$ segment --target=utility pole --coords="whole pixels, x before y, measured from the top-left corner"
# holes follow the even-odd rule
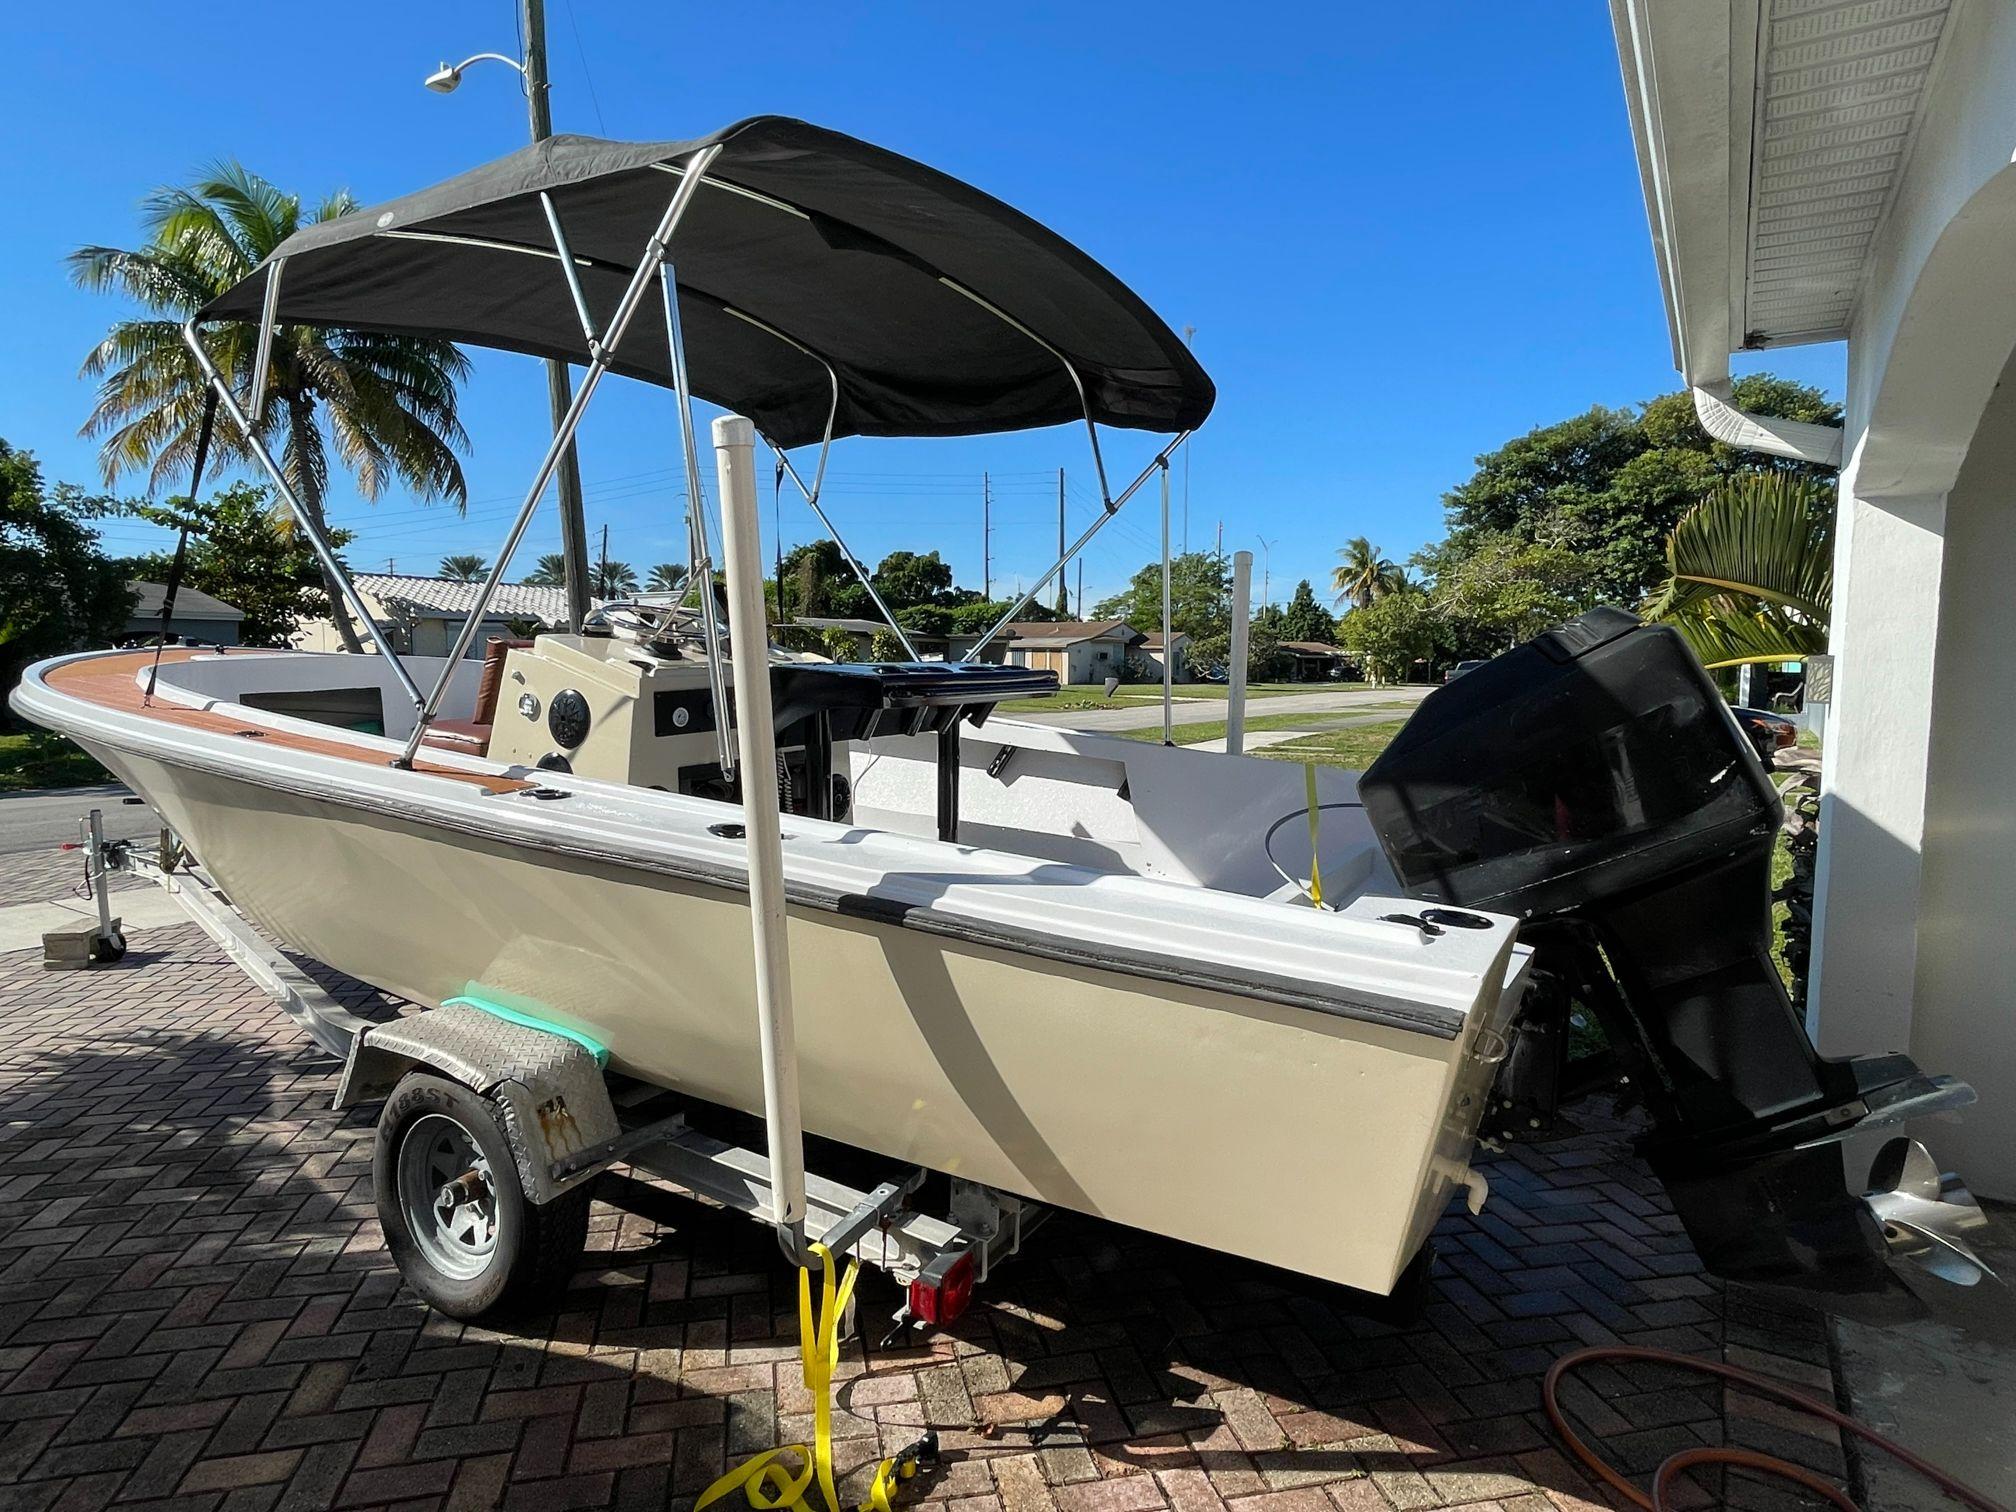
[[[1067,549],[1065,507],[1065,469],[1060,467],[1058,471],[1058,553],[1060,565],[1058,575],[1059,584],[1057,610],[1061,618],[1068,618],[1070,611],[1070,596],[1062,567]]]
[[[1256,536],[1263,549],[1263,591],[1261,604],[1263,608],[1271,604],[1271,545],[1274,543]]]
[[[988,472],[983,471],[983,600],[991,602],[991,478]]]
[[[600,585],[606,587],[608,578],[608,526],[606,522],[601,531],[600,556],[600,566],[596,581]]]
[[[1083,573],[1084,564],[1082,554],[1077,564],[1077,618],[1082,622],[1084,615],[1084,596]]]
[[[557,473],[559,521],[569,628],[578,632],[588,612],[590,599],[585,520],[577,438],[562,453]],[[544,0],[521,0],[525,53],[523,65],[531,139],[536,143],[552,136],[545,31]],[[545,363],[551,422],[556,435],[571,405],[572,389],[568,364],[551,358]]]

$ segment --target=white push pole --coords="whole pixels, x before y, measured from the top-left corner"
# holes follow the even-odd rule
[[[793,1260],[805,1264],[804,1225],[806,1210],[803,1142],[788,944],[780,817],[758,514],[753,422],[732,414],[712,422],[721,505],[735,704],[735,730],[740,763],[768,1153],[771,1171],[773,1219]]]
[[[1242,550],[1234,553],[1228,680],[1226,749],[1229,754],[1242,755],[1248,660],[1251,552]]]
[[[1171,583],[1170,474],[1166,458],[1161,466],[1161,589],[1161,617],[1163,689],[1163,745],[1173,745],[1173,661]]]

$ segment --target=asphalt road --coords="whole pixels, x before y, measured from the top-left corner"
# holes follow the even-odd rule
[[[82,789],[58,793],[10,796],[0,795],[0,855],[52,851],[64,843],[79,839],[79,820],[93,807],[100,809],[108,838],[138,838],[152,835],[160,825],[152,810],[143,804],[126,804],[127,790],[121,787]]]
[[[1250,698],[1247,703],[1247,717],[1299,714],[1337,714],[1402,703],[1412,705],[1432,691],[1428,686],[1338,689]],[[1159,725],[1163,714],[1159,698],[1100,709],[1003,715],[1021,721],[1083,731],[1118,731]],[[1179,690],[1172,712],[1173,724],[1197,724],[1224,721],[1227,701],[1214,697],[1184,701]],[[1396,710],[1392,718],[1405,717]]]

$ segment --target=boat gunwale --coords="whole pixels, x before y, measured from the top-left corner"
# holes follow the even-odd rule
[[[179,722],[153,721],[50,684],[45,673],[118,654],[94,651],[32,664],[9,698],[17,712],[76,737],[50,708],[39,707],[35,692],[74,709],[97,711],[86,738],[124,754],[195,770],[270,791],[510,846],[746,895],[750,889],[745,872],[695,858],[620,848],[574,836],[565,839],[511,823],[481,824],[395,791],[298,769],[294,781],[282,782],[215,753],[132,738],[152,724],[214,739],[230,738],[222,731]],[[1448,1041],[1462,1039],[1473,1015],[1465,1009],[1314,989],[1299,980],[1264,971],[1182,965],[1170,956],[1107,941],[1081,946],[1069,937],[961,915],[925,904],[786,878],[786,902],[802,907],[1090,969],[1305,1010]],[[457,781],[489,797],[505,798],[533,791],[534,783],[467,768],[431,767],[396,775]],[[359,763],[358,754],[320,752],[289,728],[263,726],[283,746],[299,745],[303,754]],[[507,821],[515,804],[486,809]],[[178,713],[208,712],[176,704]]]

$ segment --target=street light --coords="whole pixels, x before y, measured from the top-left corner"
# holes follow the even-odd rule
[[[1256,539],[1263,548],[1263,584],[1262,607],[1271,606],[1271,545],[1278,543],[1278,539],[1273,543],[1256,535]]]
[[[444,62],[423,81],[429,91],[445,95],[459,88],[464,70],[481,61],[498,61],[517,72],[528,107],[529,134],[534,144],[552,136],[548,93],[543,0],[521,0],[520,26],[524,45],[524,61],[496,52],[480,52],[451,67]],[[577,446],[570,443],[561,458],[557,481],[558,507],[569,630],[580,630],[590,605],[585,517]],[[557,436],[573,398],[567,364],[550,358],[545,363],[551,421]]]
[[[526,71],[523,65],[508,56],[492,52],[475,54],[452,67],[444,62],[424,80],[425,87],[431,91],[446,95],[454,92],[462,81],[463,71],[478,61],[493,60],[503,63],[525,77]]]

